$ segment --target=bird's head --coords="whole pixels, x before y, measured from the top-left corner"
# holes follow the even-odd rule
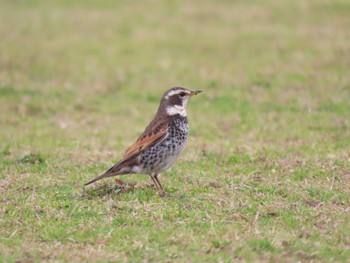
[[[165,92],[162,99],[161,104],[164,108],[167,114],[169,115],[173,115],[180,114],[180,115],[185,117],[187,116],[186,109],[186,108],[189,98],[201,92],[200,90],[193,90],[195,91],[190,90],[180,87],[174,87]]]

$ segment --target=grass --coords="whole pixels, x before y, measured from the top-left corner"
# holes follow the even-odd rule
[[[135,261],[208,262],[254,261],[271,262],[346,262],[350,260],[350,122],[350,63],[350,4],[345,0],[327,1],[209,1],[145,2],[104,0],[100,1],[2,1],[0,31],[1,36],[0,81],[0,262],[29,262],[52,261],[77,262]],[[204,90],[187,105],[191,130],[188,146],[176,166],[162,176],[161,181],[173,198],[160,198],[151,186],[151,180],[145,175],[120,176],[122,180],[137,183],[137,187],[123,190],[116,187],[113,179],[107,179],[84,191],[83,184],[108,168],[122,156],[123,152],[139,135],[155,113],[160,97],[165,90],[175,85]]]

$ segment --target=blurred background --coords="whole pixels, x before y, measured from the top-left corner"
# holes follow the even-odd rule
[[[32,148],[52,147],[56,144],[64,146],[73,142],[95,149],[114,149],[125,136],[133,140],[153,116],[160,98],[164,91],[173,86],[182,86],[192,89],[202,89],[204,93],[190,102],[189,113],[194,135],[206,143],[238,145],[256,143],[265,144],[264,140],[277,142],[281,140],[298,141],[298,135],[314,143],[332,139],[332,145],[348,136],[349,92],[350,31],[349,6],[346,1],[216,1],[178,1],[174,2],[154,1],[54,1],[34,1],[2,1],[0,30],[1,38],[0,77],[1,137],[3,141]]]
[[[4,216],[0,223],[0,256],[4,261],[39,258],[73,261],[116,259],[135,255],[141,261],[165,261],[170,252],[181,260],[193,261],[192,255],[219,261],[238,259],[282,262],[289,256],[298,261],[348,260],[349,242],[349,202],[350,118],[350,4],[348,0],[273,0],[251,1],[236,0],[200,1],[136,1],[88,0],[82,1],[0,0],[0,202]],[[187,109],[190,125],[189,143],[178,164],[161,179],[168,191],[184,197],[161,202],[143,175],[122,178],[140,183],[141,189],[122,194],[107,193],[79,200],[82,185],[102,172],[120,158],[127,147],[134,142],[155,114],[162,94],[173,85],[204,91],[191,100]],[[107,188],[114,184],[111,178],[103,183]]]

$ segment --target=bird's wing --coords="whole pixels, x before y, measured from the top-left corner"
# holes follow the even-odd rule
[[[164,140],[167,136],[168,134],[168,130],[169,126],[167,122],[161,122],[156,125],[155,126],[151,125],[145,129],[143,133],[139,138],[132,146],[128,148],[124,154],[122,161],[124,161],[131,158],[139,153],[144,150],[159,143]]]
[[[131,160],[135,156],[144,150],[161,142],[168,136],[169,124],[167,121],[154,120],[145,130],[139,138],[132,146],[128,148],[124,155],[122,159],[107,171],[84,185],[88,185],[91,184],[101,179],[112,176],[117,175],[121,168]]]

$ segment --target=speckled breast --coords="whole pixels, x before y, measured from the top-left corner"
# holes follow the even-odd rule
[[[148,173],[158,173],[168,169],[174,164],[187,143],[188,133],[189,126],[186,118],[173,118],[171,128],[170,126],[169,134],[166,139],[159,144],[146,150],[141,154],[140,158],[140,162],[143,167],[143,170]]]

